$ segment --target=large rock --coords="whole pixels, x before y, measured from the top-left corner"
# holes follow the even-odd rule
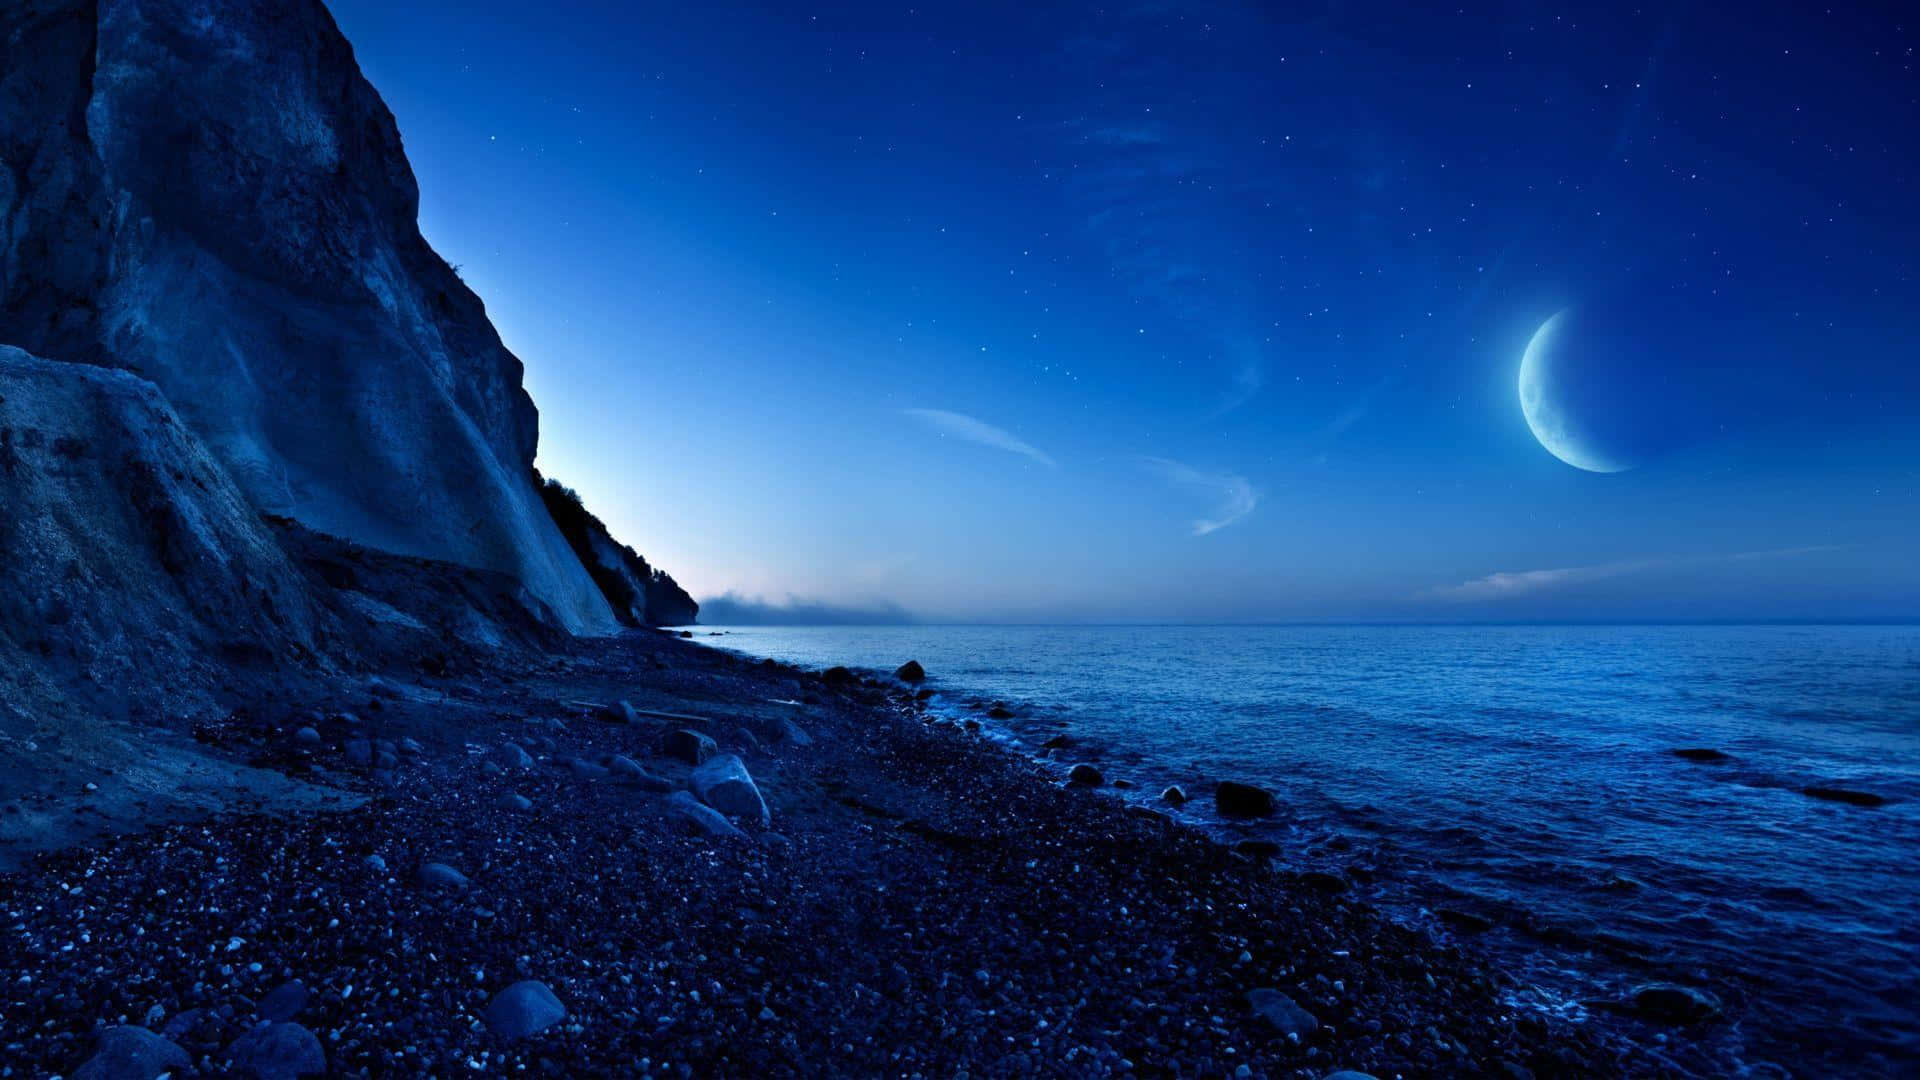
[[[1216,809],[1223,815],[1234,817],[1257,817],[1270,815],[1275,812],[1276,804],[1273,795],[1264,789],[1251,785],[1233,781],[1222,781],[1216,789],[1215,796]]]
[[[689,791],[675,791],[664,801],[669,815],[694,831],[705,836],[745,839],[746,835],[722,814],[703,803]]]
[[[706,762],[718,752],[717,744],[710,737],[698,732],[681,729],[668,732],[662,739],[661,748],[663,753],[696,766]]]
[[[183,1071],[191,1067],[192,1059],[180,1046],[144,1028],[129,1026],[117,1026],[104,1029],[97,1040],[94,1054],[73,1073],[73,1080],[150,1080],[165,1073]]]
[[[326,1070],[325,1054],[317,1037],[303,1026],[293,1023],[267,1023],[242,1035],[227,1051],[234,1075],[262,1080],[298,1080],[302,1077],[325,1075]]]
[[[623,755],[613,755],[608,762],[608,768],[618,782],[656,793],[665,793],[672,790],[672,784],[664,778],[655,775],[647,770],[636,761]]]
[[[522,386],[522,364],[502,346],[479,299],[426,243],[417,226],[418,192],[392,115],[358,70],[350,47],[319,0],[38,0],[0,9],[0,336],[43,357],[136,370],[156,384],[255,507],[382,549],[505,572],[521,580],[570,630],[599,633],[616,625],[607,604],[533,488],[538,415]]]
[[[923,666],[916,660],[909,660],[894,672],[895,677],[903,681],[916,683],[925,680],[927,674]]]
[[[527,1037],[560,1022],[567,1015],[565,1007],[545,984],[534,980],[526,980],[511,985],[494,996],[487,1008],[484,1020],[489,1031],[502,1038],[513,1040]]]
[[[1096,787],[1101,786],[1104,782],[1103,774],[1093,765],[1083,763],[1073,766],[1069,773],[1069,782],[1076,785]]]
[[[756,821],[763,826],[770,824],[770,813],[761,794],[740,758],[734,755],[723,755],[714,758],[695,768],[689,776],[689,785],[693,793],[703,802],[717,810],[732,817]]]

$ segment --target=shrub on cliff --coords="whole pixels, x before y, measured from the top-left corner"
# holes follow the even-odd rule
[[[620,620],[628,625],[684,625],[695,621],[699,605],[667,573],[652,568],[643,556],[613,538],[602,521],[586,509],[578,494],[558,481],[544,478],[534,469],[534,481],[553,520]]]

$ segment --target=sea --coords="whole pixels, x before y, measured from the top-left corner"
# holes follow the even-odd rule
[[[1512,1006],[1605,1024],[1637,986],[1666,981],[1710,992],[1733,1019],[1700,1029],[1729,1075],[1801,1074],[1816,1064],[1852,1064],[1856,1075],[1920,1075],[1920,625],[1507,626],[918,626],[708,627],[694,631],[705,645],[816,667],[845,665],[887,673],[911,658],[927,668],[935,712],[982,721],[984,733],[1060,772],[1083,760],[1134,786],[1105,793],[1157,805],[1169,784],[1197,797],[1178,816],[1224,837],[1278,839],[1284,864],[1342,874],[1358,895],[1401,919],[1490,952],[1514,979]],[[1272,820],[1248,825],[1217,819],[1206,796],[1221,778],[1258,784],[1275,792],[1282,809]],[[1079,743],[1047,758],[1039,744],[1065,731]],[[1871,796],[1880,806],[1833,800],[1833,789]],[[989,720],[995,702],[1014,715]]]

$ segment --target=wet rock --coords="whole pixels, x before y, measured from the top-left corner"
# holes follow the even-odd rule
[[[1096,787],[1104,784],[1104,777],[1097,768],[1089,764],[1082,763],[1076,765],[1070,770],[1068,778],[1070,784]]]
[[[1260,988],[1248,992],[1247,999],[1250,1010],[1257,1021],[1283,1037],[1292,1036],[1304,1038],[1319,1028],[1318,1020],[1285,994],[1270,988]]]
[[[727,815],[756,821],[764,827],[770,823],[770,814],[762,796],[741,760],[735,755],[722,755],[697,766],[690,775],[689,784],[692,791],[702,802]]]
[[[1480,933],[1491,929],[1494,924],[1491,920],[1472,912],[1453,908],[1440,908],[1435,911],[1435,915],[1442,921],[1455,929],[1471,933]]]
[[[1062,749],[1071,749],[1079,746],[1079,740],[1070,734],[1061,733],[1049,738],[1041,744],[1042,748],[1051,750]]]
[[[256,1011],[261,1018],[273,1022],[291,1021],[305,1007],[310,995],[308,990],[300,980],[292,980],[278,987],[261,1000]]]
[[[295,741],[302,746],[317,746],[321,744],[322,738],[318,730],[310,726],[303,726],[295,732]]]
[[[419,877],[422,884],[429,888],[465,892],[470,886],[469,879],[457,870],[443,863],[431,862],[422,865],[419,872]]]
[[[663,753],[696,766],[703,764],[718,753],[718,747],[714,740],[701,733],[683,729],[667,732],[662,741],[661,748]]]
[[[826,683],[833,686],[843,686],[857,682],[857,678],[850,669],[843,666],[834,666],[825,670],[822,675],[822,680]]]
[[[921,664],[916,660],[910,660],[894,671],[895,678],[908,682],[922,682],[927,676],[926,672]]]
[[[990,719],[1003,720],[1010,719],[1014,717],[1013,711],[1004,705],[996,703],[987,709],[987,714]]]
[[[484,1019],[488,1030],[498,1037],[511,1040],[525,1038],[557,1023],[567,1016],[565,1007],[545,984],[534,980],[526,980],[514,984],[496,994],[487,1007]]]
[[[1669,983],[1655,983],[1639,987],[1631,994],[1630,1003],[1633,1012],[1648,1019],[1674,1023],[1693,1023],[1711,1019],[1719,1015],[1721,1006],[1717,998],[1704,991]]]
[[[242,1035],[227,1051],[235,1075],[263,1080],[297,1080],[302,1077],[323,1075],[326,1071],[325,1055],[317,1036],[297,1023],[267,1023]]]
[[[666,807],[670,816],[699,833],[707,836],[745,839],[746,835],[722,814],[698,800],[690,791],[676,791],[666,798]]]
[[[146,1029],[132,1026],[116,1026],[103,1029],[98,1038],[94,1054],[73,1073],[74,1080],[150,1080],[164,1073],[184,1071],[192,1066],[192,1059],[180,1046]]]
[[[1672,755],[1685,760],[1700,763],[1717,763],[1731,760],[1730,755],[1716,749],[1704,748],[1681,748],[1669,751]]]
[[[506,743],[501,746],[498,755],[501,763],[510,768],[530,768],[535,764],[534,759],[519,745],[512,743]]]
[[[616,754],[609,759],[608,768],[618,782],[656,793],[665,793],[672,790],[672,784],[665,779],[651,773],[636,761],[623,755]]]
[[[1117,779],[1112,782],[1113,787],[1120,790],[1128,790],[1132,789],[1136,786],[1131,780],[1124,779]]]
[[[1190,799],[1179,785],[1170,785],[1163,792],[1161,797],[1163,801],[1176,806],[1185,804]]]
[[[1272,840],[1261,838],[1247,838],[1237,842],[1234,849],[1238,852],[1256,858],[1268,858],[1277,857],[1281,852],[1280,844]]]
[[[1215,806],[1221,814],[1234,817],[1257,817],[1270,815],[1275,812],[1276,806],[1273,795],[1264,789],[1251,785],[1233,781],[1221,781],[1215,792]]]
[[[1863,807],[1881,807],[1889,801],[1884,797],[1870,792],[1827,786],[1813,786],[1802,789],[1802,793],[1816,799]]]

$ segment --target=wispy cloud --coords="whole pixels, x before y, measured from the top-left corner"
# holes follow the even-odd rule
[[[1185,489],[1220,499],[1220,507],[1212,516],[1196,519],[1192,524],[1193,536],[1205,536],[1240,521],[1253,512],[1259,502],[1260,494],[1245,478],[1237,475],[1208,473],[1178,462],[1158,457],[1142,457],[1141,462],[1144,467],[1165,479]]]
[[[1024,456],[1051,468],[1058,466],[1052,457],[1012,433],[964,414],[939,409],[909,408],[906,413],[944,435],[950,435],[963,440]]]
[[[1790,548],[1700,556],[1676,556],[1614,562],[1587,566],[1495,573],[1457,584],[1434,587],[1421,593],[1419,597],[1459,602],[1500,600],[1532,595],[1544,591],[1636,574],[1656,569],[1706,565],[1762,559],[1784,558],[1842,549],[1848,545],[1818,545]]]

